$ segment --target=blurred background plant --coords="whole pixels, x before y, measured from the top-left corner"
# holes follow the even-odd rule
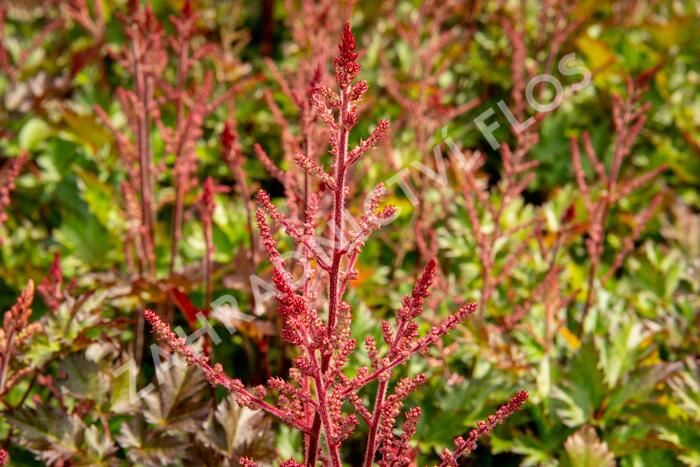
[[[405,374],[427,373],[429,381],[412,396],[423,411],[413,455],[418,466],[435,462],[444,447],[521,387],[531,392],[529,404],[473,453],[464,465],[700,465],[700,178],[700,47],[695,39],[700,7],[692,0],[418,2],[406,0],[359,2],[168,0],[140,1],[18,1],[0,3],[0,213],[0,308],[7,311],[1,337],[0,438],[15,465],[185,464],[236,465],[242,455],[267,465],[282,457],[301,459],[301,440],[293,431],[243,407],[205,385],[201,374],[182,366],[156,367],[140,310],[150,306],[189,334],[202,326],[195,315],[209,311],[209,297],[235,296],[242,317],[222,324],[214,311],[207,321],[224,341],[210,349],[229,374],[254,385],[286,372],[295,353],[278,336],[282,325],[262,284],[270,275],[250,222],[250,195],[262,187],[296,220],[304,217],[290,200],[303,198],[307,181],[291,170],[296,150],[325,161],[325,134],[317,132],[306,91],[311,80],[331,80],[327,63],[344,20],[350,18],[361,39],[363,77],[370,83],[356,134],[370,134],[367,122],[392,120],[391,136],[351,173],[359,196],[384,181],[400,215],[369,242],[358,259],[356,285],[347,299],[359,315],[352,334],[380,338],[380,320],[396,307],[429,257],[439,258],[435,296],[427,306],[436,322],[465,297],[480,302],[481,313],[424,360],[413,362]],[[556,64],[570,52],[592,73],[592,82],[543,115],[526,105],[527,82],[539,73],[552,72],[567,90],[579,77],[560,74]],[[494,150],[473,120],[494,108],[499,148]],[[628,140],[629,119],[619,124],[629,98],[645,108],[643,123]],[[524,133],[514,133],[497,102],[502,101],[519,121],[536,120]],[[539,101],[550,102],[552,88],[535,89]],[[347,441],[362,452],[360,435]]]

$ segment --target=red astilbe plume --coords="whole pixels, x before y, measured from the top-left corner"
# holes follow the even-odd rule
[[[66,17],[73,21],[75,24],[79,25],[91,36],[92,42],[88,47],[82,48],[74,54],[71,60],[71,76],[75,76],[88,65],[93,62],[103,58],[106,30],[105,16],[101,2],[88,2],[85,0],[70,0],[62,3]],[[98,63],[98,66],[103,67],[103,63]]]
[[[469,226],[475,242],[479,260],[481,285],[479,298],[481,315],[485,314],[491,300],[502,285],[513,279],[514,269],[531,251],[530,245],[543,230],[544,216],[541,210],[535,218],[507,229],[503,229],[504,217],[515,202],[521,198],[534,178],[539,162],[530,159],[530,152],[539,140],[538,130],[546,117],[551,113],[528,108],[527,83],[540,73],[550,73],[563,43],[581,23],[573,17],[573,3],[559,0],[547,0],[542,6],[540,21],[543,26],[534,38],[528,37],[526,25],[528,19],[525,4],[513,6],[513,10],[499,10],[500,21],[511,50],[511,87],[509,104],[499,107],[511,123],[510,128],[515,141],[511,144],[501,143],[499,149],[502,171],[493,195],[488,178],[481,170],[486,161],[485,156],[477,152],[465,155],[455,146],[451,151],[456,155],[452,162],[462,193],[469,221]],[[541,275],[542,281],[557,269],[557,253],[566,236],[571,234],[571,230],[556,232],[554,246],[539,253],[548,258],[548,270]],[[508,251],[508,260],[501,265],[496,259],[496,252]],[[522,317],[532,304],[519,304]],[[509,318],[510,326],[517,320]],[[533,291],[541,285],[536,282]],[[538,103],[542,95],[537,94]]]
[[[509,277],[513,269],[527,252],[526,247],[535,234],[538,220],[525,222],[507,230],[502,228],[503,217],[512,203],[521,196],[534,177],[533,168],[537,166],[537,161],[525,161],[529,147],[512,151],[507,144],[502,144],[500,151],[503,168],[501,180],[496,188],[500,196],[494,201],[488,187],[488,181],[480,171],[486,160],[484,155],[477,152],[464,155],[458,150],[459,158],[454,159],[455,172],[458,176],[469,221],[469,226],[475,241],[481,273],[480,312],[483,314],[489,301],[496,290]],[[500,267],[494,259],[499,243],[508,242],[513,244],[509,261]],[[482,226],[489,223],[493,225],[493,229],[487,229]]]
[[[66,22],[64,17],[60,13],[60,2],[50,1],[37,5],[46,16],[46,22],[40,26],[28,43],[22,44],[15,43],[18,37],[13,38],[8,41],[6,27],[8,26],[9,12],[13,4],[6,2],[0,3],[0,68],[10,83],[4,90],[5,96],[9,96],[21,88],[22,82],[27,80],[26,72],[35,68],[36,64],[31,61],[32,53],[37,50],[55,34],[62,31]],[[58,80],[46,84],[35,89],[19,92],[26,97],[18,102],[10,103],[9,98],[4,101],[3,112],[9,107],[14,107],[23,112],[29,111],[35,104],[40,102],[49,95],[49,92],[64,91],[62,83]],[[13,49],[22,51],[16,55],[9,52]],[[4,136],[4,129],[0,131],[0,136]]]
[[[202,45],[195,47],[195,40],[198,36],[197,23],[199,16],[193,7],[191,0],[186,0],[179,15],[168,18],[176,31],[168,38],[170,49],[177,58],[176,76],[174,86],[162,79],[158,82],[168,98],[175,106],[175,122],[173,128],[166,127],[160,119],[156,120],[167,146],[168,151],[176,156],[173,170],[175,190],[175,201],[173,207],[173,217],[171,241],[170,273],[174,271],[178,255],[178,247],[182,233],[183,213],[186,193],[199,183],[193,175],[197,165],[196,142],[202,137],[205,118],[221,104],[230,98],[237,90],[236,86],[227,88],[219,97],[213,98],[215,81],[214,72],[210,70],[205,72],[203,79],[193,79],[195,65],[202,66],[204,58],[214,53],[217,48],[213,43],[206,42]]]
[[[507,229],[503,229],[504,217],[513,203],[520,199],[534,178],[539,162],[530,159],[530,152],[539,140],[539,127],[552,110],[545,112],[528,107],[527,83],[540,73],[550,74],[562,45],[582,22],[573,16],[575,2],[548,0],[543,3],[539,20],[542,26],[535,37],[529,37],[527,30],[528,13],[525,3],[509,5],[503,4],[498,14],[511,51],[511,81],[510,100],[506,106],[498,106],[511,123],[510,128],[515,141],[511,144],[502,143],[499,148],[502,170],[496,189],[498,196],[492,196],[486,176],[479,172],[486,160],[484,155],[477,153],[465,157],[459,149],[453,163],[462,192],[479,259],[481,281],[480,294],[480,314],[484,314],[491,300],[500,286],[512,279],[515,267],[531,252],[530,244],[536,239],[544,224],[544,215],[541,210],[534,220],[524,222]],[[556,232],[555,246],[541,253],[550,260],[542,278],[550,277],[550,271],[556,270],[558,246],[570,232]],[[508,259],[500,268],[495,253],[504,251],[504,244],[508,250]],[[541,101],[542,86],[536,90],[537,102]],[[521,304],[524,311],[530,304]]]
[[[10,460],[10,457],[8,451],[2,448],[0,448],[0,467],[4,466],[8,464]]]
[[[580,26],[581,21],[573,17],[575,2],[548,0],[543,3],[539,20],[543,25],[537,37],[529,38],[526,27],[527,13],[524,3],[510,11],[502,10],[500,22],[511,49],[511,83],[510,102],[501,109],[511,123],[511,131],[515,140],[513,144],[502,143],[499,148],[502,171],[496,190],[499,196],[493,197],[489,187],[489,181],[481,170],[487,159],[478,152],[465,157],[458,149],[453,164],[460,183],[471,230],[475,241],[481,271],[480,312],[482,316],[499,288],[514,278],[516,266],[534,252],[530,245],[541,236],[546,224],[543,210],[539,210],[535,218],[506,229],[502,228],[505,214],[523,195],[534,178],[539,162],[530,158],[530,152],[539,140],[539,127],[552,112],[528,108],[527,83],[537,75],[550,73],[563,43]],[[531,288],[533,296],[543,285],[543,281],[552,279],[552,273],[559,272],[558,253],[561,245],[576,232],[572,224],[554,234],[555,240],[551,247],[545,247],[543,242],[539,242],[541,255],[546,258],[547,268]],[[512,327],[533,305],[532,300],[516,305],[516,312],[504,320],[506,329]],[[496,261],[496,252],[509,252],[505,262]],[[536,101],[541,101],[542,95],[536,93]]]
[[[118,14],[129,44],[115,52],[115,58],[122,67],[131,73],[133,80],[133,89],[119,87],[116,92],[119,103],[128,120],[128,126],[132,136],[112,125],[107,112],[98,105],[95,106],[95,112],[105,125],[113,133],[121,161],[129,176],[123,186],[127,190],[124,194],[127,206],[131,202],[130,197],[138,200],[139,227],[136,232],[137,237],[132,239],[136,246],[139,274],[147,276],[155,276],[155,255],[154,251],[156,214],[155,186],[158,172],[154,164],[151,142],[151,122],[158,113],[158,103],[155,99],[155,91],[158,77],[161,76],[167,65],[167,51],[165,47],[164,32],[150,6],[143,7],[137,2],[130,2],[126,13]],[[135,214],[135,209],[128,209],[126,213]]]
[[[587,284],[586,299],[578,330],[583,333],[586,316],[595,299],[595,285],[605,248],[606,226],[611,208],[623,198],[632,192],[648,184],[666,170],[666,166],[662,165],[647,172],[621,181],[620,174],[623,162],[629,155],[634,144],[646,121],[646,114],[650,106],[649,102],[642,102],[642,94],[646,87],[643,78],[627,81],[627,97],[623,99],[617,95],[613,95],[613,121],[615,129],[615,138],[610,168],[606,169],[594,149],[588,132],[584,132],[582,136],[584,151],[595,173],[599,186],[595,191],[588,183],[581,159],[578,138],[572,137],[571,144],[572,167],[589,216],[585,246],[590,261]],[[662,201],[662,195],[658,194],[644,210],[635,216],[632,232],[624,240],[623,247],[617,254],[610,269],[603,276],[600,281],[602,287],[622,265],[626,256],[634,249],[634,243],[641,234],[645,226],[650,220]]]
[[[512,4],[512,11],[502,10],[498,12],[503,30],[509,42],[509,47],[512,51],[511,60],[511,78],[512,84],[510,109],[519,122],[523,122],[527,118],[528,108],[527,85],[537,74],[551,74],[561,48],[567,40],[582,24],[583,20],[576,17],[575,12],[577,2],[565,0],[544,0],[536,20],[540,26],[535,37],[529,37],[527,24],[528,20],[527,3]],[[541,113],[536,119],[540,124],[545,115]],[[538,125],[530,125],[533,130]]]
[[[264,89],[264,96],[275,122],[281,131],[281,139],[284,158],[288,164],[301,163],[307,167],[303,172],[289,171],[285,173],[279,170],[272,160],[259,145],[255,145],[255,153],[271,175],[280,181],[285,190],[290,218],[301,221],[305,217],[311,191],[311,185],[316,164],[328,142],[328,134],[322,126],[317,125],[318,115],[314,107],[313,90],[330,79],[323,65],[334,55],[333,38],[342,24],[341,18],[346,17],[349,6],[342,6],[332,0],[285,0],[288,11],[301,11],[302,14],[288,16],[288,24],[295,44],[299,45],[301,58],[293,69],[280,69],[271,59],[266,59],[266,64],[272,78],[286,100],[291,103],[296,113],[294,116],[287,116],[270,89]]]
[[[205,309],[211,303],[212,293],[212,284],[211,280],[213,271],[213,258],[214,248],[212,236],[213,221],[213,217],[216,206],[215,196],[216,192],[222,190],[214,184],[212,177],[206,179],[199,198],[198,206],[204,234],[205,245],[204,268],[205,300],[204,305]]]
[[[262,400],[264,396],[260,390],[253,392],[248,391],[239,379],[226,376],[220,364],[211,365],[208,357],[200,354],[186,343],[186,339],[175,334],[166,323],[162,321],[158,314],[150,310],[144,310],[144,317],[151,324],[154,334],[162,341],[168,344],[173,351],[183,356],[189,365],[195,365],[203,371],[208,382],[214,386],[221,385],[236,395],[238,404],[253,409],[251,410],[261,409],[277,417],[303,432],[308,432],[308,427],[295,419],[291,413],[281,410]]]
[[[150,7],[139,2],[129,2],[127,11],[118,13],[122,28],[128,40],[127,44],[113,52],[114,59],[132,76],[133,84],[131,89],[117,87],[116,98],[127,119],[127,129],[117,128],[111,123],[108,112],[99,106],[94,107],[98,117],[113,134],[121,161],[128,175],[122,187],[126,214],[130,217],[138,214],[140,222],[137,229],[130,229],[130,244],[125,247],[139,270],[138,274],[152,279],[155,275],[156,222],[162,201],[157,189],[169,162],[165,155],[173,154],[172,178],[174,187],[169,270],[173,274],[177,262],[185,207],[185,194],[199,184],[194,174],[197,166],[196,144],[204,134],[205,119],[239,90],[239,85],[230,86],[218,93],[214,70],[206,68],[206,60],[218,51],[215,44],[199,41],[201,34],[197,27],[199,17],[190,1],[185,1],[179,15],[169,17],[173,29],[167,32]],[[164,143],[165,154],[156,153],[151,143],[151,133],[156,127]],[[170,67],[174,68],[172,83],[168,80]]]
[[[7,215],[4,211],[6,207],[10,204],[12,191],[13,192],[16,187],[15,182],[27,160],[28,154],[24,153],[18,157],[10,159],[1,166],[0,171],[0,228],[7,219]],[[2,237],[0,237],[0,244],[2,241]]]
[[[28,322],[32,312],[31,308],[34,297],[34,283],[30,280],[11,309],[4,313],[2,327],[0,331],[0,398],[4,395],[18,383],[21,379],[32,371],[31,366],[17,369],[12,368],[13,359],[19,348],[25,344],[33,335],[41,330],[41,324]]]
[[[304,433],[305,465],[315,466],[319,460],[325,465],[341,467],[341,446],[362,421],[368,428],[368,439],[364,465],[372,466],[378,453],[382,454],[381,465],[406,465],[410,456],[410,438],[415,432],[420,410],[415,407],[407,411],[401,436],[394,433],[404,402],[427,378],[422,374],[406,377],[391,386],[392,370],[405,363],[417,353],[426,352],[478,308],[474,303],[465,304],[423,335],[419,333],[419,320],[437,272],[437,262],[429,261],[410,294],[403,299],[394,323],[383,321],[381,327],[385,345],[381,349],[370,335],[365,340],[365,347],[371,366],[359,368],[353,375],[347,375],[347,364],[357,349],[351,330],[354,310],[342,297],[355,274],[354,266],[366,236],[394,214],[393,208],[380,209],[379,205],[385,189],[378,187],[371,196],[357,232],[346,232],[344,219],[348,197],[347,172],[386,132],[389,123],[380,123],[369,137],[352,150],[348,148],[349,134],[357,122],[357,105],[368,85],[354,82],[360,70],[355,49],[356,42],[348,23],[342,33],[338,56],[334,60],[337,92],[318,83],[313,92],[314,106],[328,130],[334,166],[332,175],[327,174],[318,182],[324,188],[310,193],[303,225],[281,212],[263,190],[257,193],[259,208],[256,215],[261,243],[270,259],[278,312],[283,319],[282,337],[297,348],[297,354],[287,380],[277,377],[269,378],[267,388],[260,386],[248,391],[241,381],[224,376],[221,365],[214,365],[185,344],[185,338],[179,338],[151,311],[144,312],[157,336],[169,344],[174,351],[183,355],[189,364],[199,366],[211,384],[224,386],[237,395],[239,403],[261,408]],[[300,262],[304,267],[303,284],[298,284],[279,251],[274,236],[274,228],[281,228],[297,245],[304,255]],[[318,210],[322,196],[330,197],[331,214],[327,225],[322,225]],[[369,409],[362,393],[374,381],[379,382],[373,406]],[[499,422],[512,411],[503,410],[495,415]],[[277,397],[274,404],[265,401],[269,394]],[[245,459],[243,465],[255,465],[253,459]],[[320,249],[321,244],[330,247],[329,253]],[[313,172],[326,170],[319,165]],[[291,461],[284,465],[298,465]]]
[[[459,56],[448,52],[454,47],[468,48],[475,31],[476,19],[482,6],[479,2],[472,2],[468,5],[461,1],[426,0],[413,10],[402,13],[396,11],[396,6],[389,1],[386,11],[390,26],[396,36],[412,50],[409,67],[405,67],[405,58],[392,57],[388,52],[389,48],[380,48],[380,54],[386,90],[403,111],[394,123],[400,130],[410,130],[414,138],[412,143],[419,155],[419,161],[426,169],[433,164],[432,158],[436,147],[435,135],[438,130],[478,106],[482,100],[478,97],[470,98],[459,104],[449,97],[459,95],[455,85],[443,86],[441,80],[446,70],[454,67]],[[415,170],[406,175],[413,178],[417,187],[414,223],[415,244],[403,241],[398,257],[404,257],[406,247],[415,246],[421,259],[426,260],[434,255],[438,248],[433,228],[438,210],[429,205],[425,195],[432,180],[423,170]],[[447,190],[440,190],[442,206],[449,206]],[[390,158],[394,170],[400,170],[402,163]]]
[[[132,88],[117,87],[116,98],[126,117],[128,131],[114,126],[110,120],[108,112],[98,105],[93,106],[97,116],[113,135],[121,163],[128,175],[121,185],[124,207],[129,226],[129,233],[124,246],[130,268],[138,277],[152,279],[156,277],[156,258],[155,254],[157,213],[157,183],[161,172],[155,163],[151,139],[152,123],[160,114],[160,103],[156,96],[158,81],[166,69],[168,59],[164,29],[149,5],[143,6],[139,1],[129,1],[126,12],[116,13],[128,43],[113,52],[114,59],[132,76]],[[144,327],[143,315],[139,314],[134,345],[135,360],[140,362],[143,349]]]
[[[466,439],[459,437],[455,440],[456,451],[452,452],[446,448],[441,455],[442,462],[440,467],[458,467],[457,461],[459,457],[466,456],[474,450],[479,439],[487,435],[494,429],[496,425],[503,423],[506,419],[520,409],[528,397],[528,392],[522,391],[517,394],[506,404],[500,407],[494,415],[490,415],[485,421],[479,421],[476,428],[471,431]]]
[[[253,227],[253,213],[254,209],[249,185],[243,169],[243,155],[239,143],[240,138],[233,123],[229,122],[225,122],[223,130],[220,137],[220,141],[224,160],[227,164],[233,175],[236,183],[236,189],[240,195],[243,201],[246,215],[246,223],[249,239],[251,244],[249,255],[250,264],[255,264],[256,258],[256,239]]]
[[[54,311],[58,310],[63,298],[63,273],[61,267],[61,257],[59,252],[56,252],[48,275],[44,278],[37,288],[47,305]]]

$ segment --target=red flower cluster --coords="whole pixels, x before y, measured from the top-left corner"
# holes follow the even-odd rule
[[[4,211],[5,207],[10,204],[10,196],[15,187],[15,181],[19,175],[27,159],[27,154],[23,154],[19,157],[11,159],[0,168],[0,227],[6,221],[7,217],[6,213]],[[0,237],[0,242],[3,240]]]
[[[486,421],[479,421],[476,428],[471,431],[466,440],[460,436],[455,441],[456,449],[453,453],[446,448],[441,455],[442,463],[442,467],[457,467],[457,458],[467,455],[475,449],[478,439],[489,434],[493,429],[497,425],[504,422],[504,420],[520,409],[528,397],[527,391],[521,391],[512,398],[508,403],[501,406],[495,414],[488,417]]]
[[[277,311],[283,319],[282,337],[299,350],[288,380],[272,377],[265,386],[248,391],[241,381],[224,375],[220,365],[211,366],[209,359],[194,351],[153,312],[146,310],[146,318],[152,325],[156,334],[191,364],[201,367],[209,382],[225,386],[237,395],[239,403],[266,410],[304,433],[305,465],[316,465],[319,460],[325,465],[341,466],[340,447],[362,421],[367,426],[368,434],[363,464],[370,467],[376,460],[382,465],[409,465],[411,451],[410,444],[421,410],[414,406],[401,415],[404,402],[427,378],[422,374],[404,378],[390,388],[392,370],[406,362],[417,353],[426,351],[478,308],[474,303],[466,304],[422,336],[418,321],[437,272],[437,262],[430,259],[411,292],[403,299],[394,324],[384,320],[381,326],[384,344],[381,348],[372,336],[365,337],[364,346],[371,363],[350,376],[346,370],[349,359],[358,349],[351,332],[353,310],[343,298],[352,278],[356,276],[355,264],[366,239],[397,211],[392,207],[380,207],[386,189],[380,185],[369,196],[357,229],[347,232],[344,218],[348,202],[347,171],[388,132],[389,123],[381,120],[370,135],[353,149],[348,148],[349,135],[358,120],[357,106],[368,86],[365,81],[354,82],[360,70],[354,35],[347,23],[342,32],[338,54],[334,61],[337,90],[324,87],[316,77],[309,96],[317,116],[326,125],[333,159],[333,170],[330,174],[314,156],[297,151],[294,161],[312,179],[317,180],[319,188],[295,199],[303,203],[304,221],[282,213],[263,190],[257,193],[258,208],[256,218],[262,244],[273,266],[272,278],[276,293]],[[458,448],[451,460],[471,451],[477,440],[521,406],[528,394],[523,392],[500,410],[466,442],[458,441]],[[304,270],[300,284],[278,250],[273,231],[278,226],[293,239],[303,256],[297,262]],[[276,167],[260,147],[256,146],[258,156],[291,193],[297,191],[293,179]],[[373,381],[378,381],[372,409],[368,408],[362,392]],[[318,212],[322,202],[330,205],[331,219],[325,226]],[[230,151],[235,139],[229,131],[222,138],[226,151]],[[264,401],[269,391],[277,395],[275,405]],[[404,419],[401,434],[396,433],[397,420]],[[254,460],[244,459],[240,462],[247,466],[255,465]],[[281,465],[296,466],[296,461],[287,461]]]

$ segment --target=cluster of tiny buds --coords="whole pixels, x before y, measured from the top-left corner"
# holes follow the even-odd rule
[[[258,464],[251,459],[247,457],[241,457],[238,462],[243,467],[258,467]],[[292,459],[291,459],[280,462],[279,467],[304,467],[304,465],[297,462]]]
[[[220,142],[225,154],[233,150],[237,141],[237,136],[232,126],[229,122],[225,122],[223,130],[220,137]]]
[[[173,351],[185,358],[186,362],[190,365],[195,365],[202,369],[207,380],[211,385],[221,385],[235,393],[244,388],[240,380],[230,378],[225,375],[223,368],[219,363],[215,364],[212,368],[207,357],[195,351],[191,346],[187,344],[186,338],[180,337],[171,330],[169,325],[164,322],[157,314],[151,310],[144,310],[144,318],[151,324],[154,334],[161,340],[167,343]]]
[[[349,22],[346,22],[343,29],[339,46],[339,53],[334,60],[336,76],[336,81],[341,89],[345,89],[359,74],[361,67],[356,61],[358,55],[355,51],[356,45],[355,37],[351,29]]]
[[[326,465],[341,466],[340,447],[363,420],[369,428],[365,465],[373,465],[377,453],[381,454],[380,465],[409,465],[412,449],[410,445],[421,411],[416,406],[406,411],[402,434],[396,434],[396,424],[405,401],[428,378],[424,374],[402,379],[390,390],[392,370],[433,345],[478,308],[473,302],[464,305],[420,337],[418,319],[437,273],[437,262],[430,259],[411,292],[403,299],[394,324],[383,320],[381,330],[386,346],[380,351],[374,338],[369,335],[363,340],[372,368],[360,367],[352,378],[345,374],[347,365],[357,346],[351,330],[353,312],[343,295],[350,280],[357,275],[356,262],[365,239],[396,213],[394,206],[380,207],[387,190],[380,183],[368,197],[356,232],[343,232],[343,217],[349,191],[345,173],[389,131],[389,121],[381,120],[366,140],[350,151],[348,147],[349,131],[358,123],[357,103],[368,89],[365,81],[354,82],[360,71],[355,37],[347,23],[341,35],[338,54],[334,61],[338,92],[324,87],[318,79],[312,86],[311,101],[317,116],[327,126],[335,167],[331,176],[315,158],[296,151],[294,162],[318,182],[321,188],[306,195],[305,218],[302,223],[294,215],[281,213],[264,190],[256,196],[259,207],[256,213],[261,242],[270,259],[278,313],[282,319],[281,336],[299,350],[287,380],[277,377],[270,378],[266,387],[259,386],[247,391],[240,380],[227,377],[220,364],[211,365],[209,359],[188,346],[185,339],[177,336],[154,312],[147,310],[144,314],[155,334],[190,364],[200,367],[211,384],[222,385],[234,393],[239,404],[266,411],[303,432],[307,437],[305,465],[315,465],[319,459]],[[300,264],[316,271],[312,274],[314,287],[298,288],[278,249],[271,227],[281,227],[305,254]],[[321,250],[315,234],[321,195],[330,191],[333,196],[333,218],[329,225],[334,247],[331,256]],[[476,430],[482,437],[524,402],[514,399]],[[289,175],[276,167],[260,147],[255,146],[260,160],[288,188]],[[359,392],[378,380],[374,409],[370,412]],[[236,136],[232,128],[225,128],[220,141],[226,152],[235,152]],[[328,281],[328,307],[317,305],[319,293],[315,284],[327,277]],[[466,449],[471,441],[459,441],[456,456]],[[255,466],[253,459],[241,458],[241,466]],[[270,391],[276,399],[276,405],[264,401]],[[288,467],[302,465],[290,460],[279,464]],[[204,194],[213,197],[213,188],[209,187]],[[350,413],[344,411],[350,405],[356,409]],[[203,206],[212,206],[203,198]],[[321,318],[325,307],[328,315]]]
[[[0,171],[0,226],[6,221],[7,216],[3,209],[10,203],[10,196],[15,187],[15,180],[19,175],[23,166],[26,162],[27,158],[27,154],[22,154],[20,157],[14,158],[5,163],[5,164]]]
[[[507,403],[501,406],[494,415],[490,415],[485,421],[479,421],[476,428],[471,431],[466,439],[459,437],[455,439],[456,450],[453,452],[446,448],[441,454],[442,466],[456,467],[458,457],[469,455],[476,447],[478,439],[489,434],[498,424],[502,423],[510,416],[519,410],[528,398],[528,393],[525,391],[520,391]]]
[[[15,331],[20,330],[26,327],[32,311],[31,308],[34,296],[34,284],[32,280],[30,280],[12,308],[4,314],[3,327],[6,333],[9,330]]]

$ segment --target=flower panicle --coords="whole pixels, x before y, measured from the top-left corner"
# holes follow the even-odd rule
[[[441,455],[442,462],[441,467],[457,467],[457,461],[460,457],[468,455],[476,448],[478,440],[487,435],[498,425],[502,423],[509,417],[522,408],[528,397],[527,391],[520,391],[507,403],[503,405],[497,410],[495,414],[491,415],[485,420],[479,421],[476,428],[469,433],[466,439],[462,437],[456,437],[455,442],[456,450],[453,452],[448,449],[444,450]]]
[[[157,314],[151,310],[146,309],[144,312],[144,317],[148,323],[152,326],[153,332],[159,339],[167,344],[176,353],[183,357],[188,365],[196,366],[202,370],[207,381],[213,386],[220,385],[225,387],[230,391],[237,394],[239,404],[244,405],[249,405],[250,400],[246,395],[243,383],[238,379],[230,378],[226,376],[221,365],[217,363],[213,366],[211,366],[208,358],[198,352],[187,343],[186,338],[179,336],[173,332],[168,324],[163,321]]]
[[[313,259],[317,261],[321,268],[327,270],[329,266],[323,253],[314,242],[312,235],[306,235],[308,225],[301,228],[294,225],[293,221],[282,214],[272,202],[268,194],[263,190],[259,190],[256,196],[256,198],[260,206],[256,214],[257,222],[261,230],[261,236],[265,247],[268,252],[270,259],[276,267],[284,270],[279,253],[276,249],[274,240],[270,228],[265,218],[265,214],[271,217],[275,225],[280,225],[288,235],[294,239],[297,243],[305,246],[307,251]]]
[[[275,416],[304,433],[308,433],[308,428],[298,414],[291,411],[287,408],[280,408],[272,405],[263,400],[267,392],[263,387],[255,387],[252,392],[248,391],[240,380],[226,375],[221,364],[217,363],[212,366],[208,358],[198,352],[189,345],[184,337],[180,337],[171,330],[169,325],[162,321],[158,314],[148,309],[143,311],[145,319],[152,326],[153,332],[160,340],[168,344],[173,351],[183,357],[188,364],[196,366],[202,370],[207,381],[213,386],[221,385],[236,396],[236,400],[239,405],[248,407],[252,410],[261,409]]]
[[[359,160],[361,156],[373,148],[385,137],[389,130],[390,126],[390,122],[387,120],[380,120],[375,128],[367,139],[368,140],[361,140],[359,145],[350,152],[348,156],[349,164],[354,164]]]
[[[353,33],[349,22],[345,22],[338,47],[339,52],[334,61],[337,85],[342,89],[346,89],[352,80],[354,80],[359,74],[361,67],[356,61],[359,53],[355,52],[356,46],[356,39]]]
[[[402,379],[392,385],[392,371],[418,353],[424,353],[477,309],[477,304],[467,303],[423,335],[417,319],[422,313],[431,288],[438,277],[438,262],[429,260],[410,293],[403,298],[394,323],[382,321],[381,330],[386,346],[381,350],[372,335],[362,340],[371,364],[348,376],[348,365],[357,351],[357,343],[352,331],[352,323],[356,316],[345,295],[359,273],[356,265],[366,238],[398,213],[394,206],[382,206],[388,190],[380,183],[366,198],[358,228],[347,231],[348,198],[353,191],[350,169],[365,154],[377,145],[389,131],[389,121],[381,120],[373,131],[351,151],[347,145],[359,118],[358,104],[369,88],[366,81],[357,79],[360,71],[356,38],[347,22],[342,31],[334,62],[336,89],[325,87],[320,72],[302,80],[304,91],[294,88],[280,70],[270,67],[279,85],[299,108],[301,117],[301,138],[282,127],[283,148],[303,176],[279,168],[258,144],[253,148],[263,165],[284,187],[287,197],[286,212],[278,208],[263,189],[255,197],[258,207],[255,213],[260,239],[272,266],[272,281],[278,314],[282,322],[281,337],[297,349],[288,378],[271,377],[265,385],[247,390],[240,380],[228,377],[220,364],[212,364],[208,356],[200,354],[152,311],[146,309],[144,316],[159,339],[165,342],[190,365],[199,366],[211,385],[222,385],[234,394],[238,403],[254,409],[262,409],[306,434],[305,465],[316,465],[320,454],[325,465],[341,466],[341,445],[356,429],[362,419],[370,428],[364,465],[371,465],[381,456],[380,465],[405,465],[411,462],[414,450],[410,446],[421,412],[419,407],[403,408],[410,394],[428,380],[424,374]],[[240,167],[240,140],[233,126],[226,124],[221,135],[220,143],[229,165]],[[291,237],[302,257],[290,265],[284,262],[273,233],[278,228]],[[518,401],[514,400],[477,428],[482,437],[515,410]],[[313,137],[314,131],[328,139],[334,169],[327,172],[319,157],[321,147]],[[211,217],[215,188],[208,178],[200,200],[201,208]],[[513,177],[529,169],[518,155],[505,151]],[[374,408],[367,406],[364,393],[377,380]],[[269,93],[270,110],[281,125],[284,115]],[[122,100],[138,102],[138,98],[122,92]],[[242,458],[241,465],[255,466],[255,460]],[[301,283],[295,281],[296,273],[303,268]],[[294,460],[280,464],[289,467],[299,465]],[[332,246],[329,251],[321,250],[321,245]],[[275,398],[274,406],[264,399]],[[139,159],[133,150],[131,161]],[[467,446],[459,444],[457,454]],[[404,423],[396,426],[403,413]],[[312,123],[320,129],[308,130]],[[330,214],[324,218],[326,208]]]
[[[403,305],[397,314],[397,318],[402,321],[410,320],[415,318],[422,312],[424,299],[429,296],[429,289],[435,278],[437,267],[437,260],[431,259],[428,263],[418,279],[410,296],[403,297]]]
[[[18,157],[11,159],[0,168],[0,227],[7,219],[7,215],[4,210],[10,203],[10,198],[12,193],[16,187],[16,180],[19,176],[23,167],[26,164],[28,156],[24,153]]]
[[[61,266],[61,257],[60,252],[55,252],[51,267],[48,274],[37,287],[37,290],[51,310],[56,311],[60,306],[63,295],[62,287],[63,285],[63,274]]]
[[[216,207],[215,196],[217,189],[211,176],[206,178],[203,186],[199,202],[203,217],[207,223],[211,224],[213,215]]]
[[[35,289],[34,282],[30,279],[13,306],[9,310],[4,313],[3,326],[6,335],[10,334],[9,330],[15,331],[26,327],[32,312],[31,306],[33,302]]]
[[[294,162],[303,170],[310,175],[314,177],[324,184],[332,190],[336,190],[334,178],[329,174],[328,174],[322,166],[309,158],[309,157],[302,153],[299,152],[294,155]]]
[[[233,150],[238,141],[238,137],[233,126],[230,122],[225,122],[224,127],[220,136],[220,141],[221,145],[225,152],[225,154]]]
[[[358,223],[359,229],[349,234],[353,250],[359,253],[365,242],[370,236],[384,224],[393,219],[399,210],[394,206],[388,205],[381,208],[381,203],[387,195],[387,192],[384,184],[380,182],[372,191],[365,201],[364,212],[360,218]]]

